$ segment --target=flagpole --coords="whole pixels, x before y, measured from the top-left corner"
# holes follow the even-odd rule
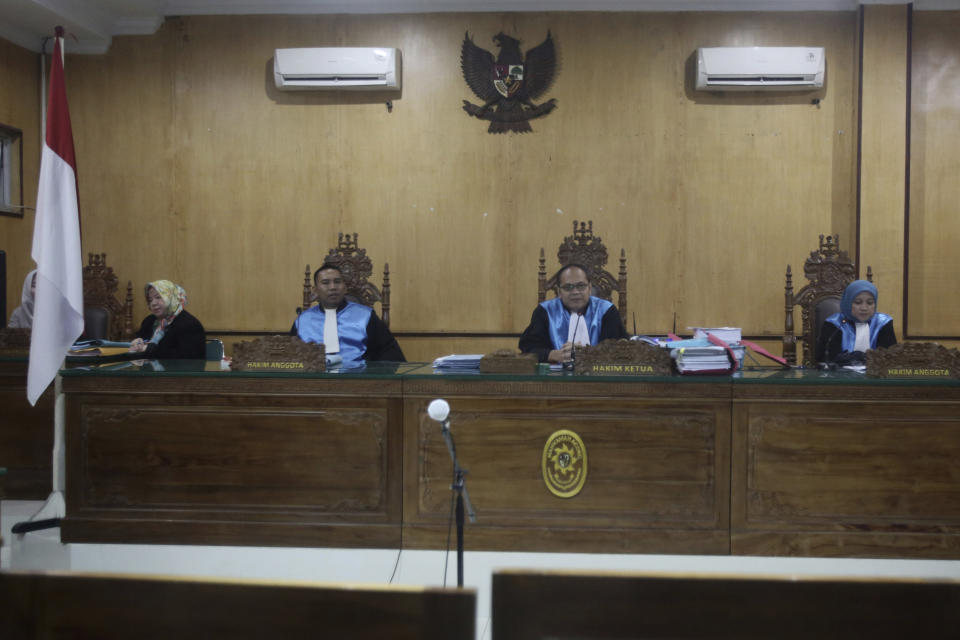
[[[52,57],[45,123],[31,255],[38,267],[27,385],[27,400],[34,406],[54,381],[55,409],[52,492],[41,510],[31,518],[31,522],[16,525],[14,533],[59,525],[59,517],[65,515],[63,466],[64,456],[64,400],[60,392],[59,373],[71,345],[84,331],[79,199],[75,153],[64,78],[63,27],[57,26]]]

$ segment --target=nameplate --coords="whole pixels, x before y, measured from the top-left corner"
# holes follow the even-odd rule
[[[239,371],[261,371],[320,372],[326,371],[325,348],[323,344],[306,343],[295,336],[267,336],[250,341],[239,342],[233,346],[231,369]]]
[[[286,361],[255,361],[244,363],[245,370],[265,370],[269,369],[274,370],[281,370],[285,369],[292,370],[303,370],[306,368],[306,364],[302,362]]]
[[[590,365],[589,371],[577,371],[580,373],[595,375],[657,375],[653,365],[647,364],[640,365],[628,364],[595,363]],[[581,370],[586,367],[580,367]]]
[[[897,367],[893,368],[887,368],[886,377],[950,377],[953,375],[949,369],[919,368],[903,367]]]
[[[499,373],[532,374],[537,371],[538,363],[536,355],[531,353],[523,354],[518,353],[512,349],[501,349],[485,355],[481,358],[479,368],[482,373]]]
[[[866,352],[866,373],[867,377],[886,378],[960,378],[960,352],[956,348],[948,349],[935,343],[911,343],[898,344],[885,349],[870,350]]]
[[[574,357],[574,373],[578,375],[595,376],[672,376],[672,362],[668,350],[638,341],[624,340],[607,340],[595,346],[577,348]]]

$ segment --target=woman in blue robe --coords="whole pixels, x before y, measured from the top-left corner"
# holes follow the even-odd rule
[[[876,312],[878,293],[877,289],[870,281],[856,280],[845,289],[840,305],[841,311],[828,317],[820,330],[816,353],[817,362],[831,363],[835,362],[863,364],[865,351],[869,349],[884,348],[897,344],[897,340],[894,332],[892,318],[888,315]]]

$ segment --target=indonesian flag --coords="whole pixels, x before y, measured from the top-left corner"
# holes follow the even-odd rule
[[[38,266],[26,397],[33,406],[55,377],[71,346],[84,330],[81,244],[75,156],[64,81],[62,46],[63,28],[57,27],[50,75],[45,141],[42,152],[32,250],[32,257]]]

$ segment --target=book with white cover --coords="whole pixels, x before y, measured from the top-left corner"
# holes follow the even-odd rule
[[[694,333],[694,338],[706,338],[708,334],[713,335],[718,338],[729,344],[740,343],[742,336],[741,328],[737,327],[724,327],[704,328],[696,327],[692,329]]]

